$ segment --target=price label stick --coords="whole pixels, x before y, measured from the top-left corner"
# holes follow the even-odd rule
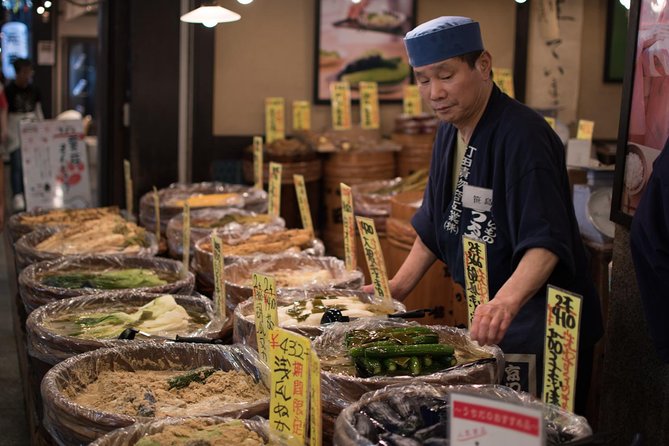
[[[334,82],[330,84],[331,105],[332,111],[332,125],[334,130],[347,130],[351,128],[351,100],[350,85],[346,82]]]
[[[215,314],[218,315],[221,321],[225,323],[226,317],[226,294],[224,274],[224,261],[222,251],[222,246],[223,244],[221,238],[215,234],[215,231],[212,231],[211,238],[213,253],[213,259],[215,294]]]
[[[190,231],[191,227],[190,216],[190,206],[187,199],[186,199],[183,206],[183,217],[182,240],[182,254],[183,270],[185,274],[189,271],[190,253]]]
[[[416,116],[422,114],[422,105],[421,98],[418,86],[414,85],[405,85],[403,89],[403,114],[410,116]]]
[[[303,175],[294,174],[293,177],[295,189],[302,222],[303,228],[309,231],[313,237],[314,232],[310,209],[305,182]]]
[[[268,196],[269,194],[268,213],[273,217],[279,217],[280,213],[281,195],[282,173],[282,164],[271,162],[269,164],[269,181]]]
[[[494,80],[502,92],[513,98],[515,97],[514,93],[513,74],[512,70],[507,68],[493,68]]]
[[[158,244],[160,244],[161,238],[160,210],[160,203],[158,191],[154,185],[153,190],[154,216],[155,222],[155,234]]]
[[[374,286],[374,293],[376,297],[382,299],[383,305],[387,308],[392,308],[392,299],[385,263],[373,219],[361,217],[356,217],[359,230],[366,259],[372,282]]]
[[[266,143],[269,144],[277,140],[281,140],[285,139],[285,111],[284,98],[274,97],[266,98],[265,102],[266,136]]]
[[[550,125],[553,130],[557,129],[556,128],[556,122],[555,118],[551,117],[544,117],[545,121]]]
[[[253,161],[254,183],[254,187],[259,190],[263,190],[263,142],[261,136],[255,136],[253,139]]]
[[[465,292],[467,300],[469,327],[472,325],[475,309],[480,305],[489,302],[488,266],[487,259],[487,243],[468,237],[462,236],[463,250],[463,256],[465,276],[465,283],[466,287]]]
[[[578,123],[577,138],[578,139],[591,141],[593,136],[594,128],[594,121],[580,119]]]
[[[293,101],[293,130],[298,131],[306,131],[310,130],[311,126],[311,107],[309,101]]]
[[[548,285],[547,294],[546,331],[544,357],[543,401],[552,404],[559,406],[568,411],[573,412],[575,393],[580,326],[580,320],[582,301],[582,296]]]
[[[131,172],[131,163],[127,160],[123,160],[124,168],[125,189],[126,205],[126,209],[128,214],[128,218],[132,218],[134,210],[133,205],[134,207],[133,186]]]
[[[356,225],[354,217],[352,192],[350,187],[344,183],[340,183],[340,187],[342,206],[343,236],[344,234],[345,263],[347,270],[351,271],[357,269],[356,239],[355,235]]]
[[[321,446],[322,442],[322,417],[321,394],[321,383],[320,376],[321,372],[320,361],[315,351],[311,350],[310,363],[309,367],[310,371],[310,446]]]
[[[376,82],[359,82],[360,100],[361,128],[366,129],[378,129],[380,125],[379,103],[378,96],[378,87]]]
[[[270,427],[279,432],[291,434],[299,439],[301,444],[305,444],[307,429],[307,423],[309,388],[309,372],[311,347],[309,339],[292,332],[276,327],[269,332],[270,358]]]
[[[278,326],[276,283],[274,277],[254,273],[252,277],[253,283],[253,293],[255,317],[256,337],[259,355],[261,359],[264,363],[269,364],[269,332],[274,328]]]

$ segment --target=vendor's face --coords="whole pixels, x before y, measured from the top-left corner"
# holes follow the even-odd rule
[[[466,61],[457,58],[453,58],[414,69],[415,76],[423,99],[431,105],[439,119],[457,125],[466,124],[468,120],[477,116],[487,103],[488,93],[487,84],[490,80],[490,53],[484,52],[476,62],[475,67],[471,68]]]

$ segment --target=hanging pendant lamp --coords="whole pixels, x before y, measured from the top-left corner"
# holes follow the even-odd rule
[[[232,11],[217,5],[217,1],[203,1],[200,7],[181,16],[180,20],[189,23],[200,23],[209,28],[216,26],[218,23],[233,22],[241,19],[240,15]]]

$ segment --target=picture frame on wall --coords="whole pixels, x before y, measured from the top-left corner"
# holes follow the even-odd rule
[[[630,9],[625,72],[618,141],[611,213],[611,220],[629,227],[637,207],[645,190],[653,168],[653,163],[661,152],[669,136],[669,2],[661,0],[633,0]]]
[[[329,84],[338,81],[348,81],[351,86],[352,99],[358,99],[358,83],[362,81],[377,82],[380,102],[402,101],[403,87],[412,81],[412,72],[405,49],[403,38],[406,33],[415,26],[416,8],[416,0],[362,0],[356,4],[348,0],[317,0],[316,16],[316,38],[314,70],[314,102],[318,104],[328,104],[330,99]]]

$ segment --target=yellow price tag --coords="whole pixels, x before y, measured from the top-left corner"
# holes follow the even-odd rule
[[[383,300],[383,305],[387,308],[392,308],[392,298],[385,263],[378,236],[373,219],[361,217],[356,217],[359,231],[361,236],[363,248],[374,289],[374,295]]]
[[[155,234],[158,244],[160,244],[161,238],[160,212],[160,203],[158,191],[154,185],[153,190],[154,213],[155,225]]]
[[[259,355],[261,360],[267,364],[269,359],[269,334],[272,329],[278,326],[276,283],[274,278],[269,276],[253,273],[253,291],[256,337]]]
[[[378,96],[378,87],[376,82],[359,82],[360,100],[361,128],[366,129],[378,129],[380,126],[379,101]]]
[[[265,118],[266,142],[269,144],[276,140],[281,140],[285,139],[285,103],[284,98],[273,97],[271,98],[266,98],[265,103]]]
[[[479,305],[489,302],[489,296],[488,270],[487,257],[487,243],[464,236],[462,237],[463,249],[463,255],[465,278],[465,292],[467,299],[469,326],[470,328],[472,324],[475,310]]]
[[[263,142],[261,136],[254,136],[253,141],[253,161],[254,183],[254,188],[261,190],[263,189]]]
[[[311,126],[311,105],[309,101],[293,101],[293,130],[298,131],[306,131],[310,130]]]
[[[281,163],[269,162],[269,169],[268,204],[268,213],[273,217],[279,217],[280,213],[282,176],[282,167]]]
[[[550,125],[553,130],[557,129],[556,128],[556,122],[555,118],[551,117],[544,117],[545,121]]]
[[[498,86],[502,92],[515,99],[514,90],[513,77],[513,73],[511,69],[505,68],[493,68],[494,78],[495,82]]]
[[[321,446],[322,442],[322,417],[321,394],[321,385],[320,376],[321,372],[320,361],[315,351],[311,350],[310,363],[309,367],[310,371],[310,446]]]
[[[127,160],[123,160],[124,170],[125,189],[126,205],[126,209],[128,214],[128,218],[132,218],[134,209],[133,185],[131,173],[131,163]]]
[[[546,331],[544,357],[543,401],[558,406],[573,413],[576,380],[582,298],[581,296],[549,285],[547,293]]]
[[[345,264],[348,271],[357,269],[356,241],[355,234],[356,225],[354,217],[352,192],[350,187],[344,183],[340,183],[340,187],[342,206],[342,215],[345,257]]]
[[[577,139],[586,140],[592,140],[593,136],[594,128],[594,121],[580,119],[578,123]]]
[[[314,232],[310,209],[305,182],[303,175],[294,174],[293,177],[295,189],[302,222],[303,228],[309,231],[313,237]]]
[[[183,269],[185,274],[189,271],[190,251],[190,233],[191,229],[190,214],[190,206],[187,199],[186,201],[185,199],[183,209],[183,216],[182,239],[182,255]]]
[[[332,125],[334,130],[347,130],[351,128],[351,99],[350,86],[348,82],[335,82],[330,84],[331,105],[332,111]]]
[[[215,231],[212,231],[211,238],[213,253],[213,261],[215,293],[215,313],[219,316],[221,321],[225,323],[226,315],[226,293],[224,275],[224,261],[222,251],[222,246],[223,244],[221,238],[215,234]]]
[[[416,116],[422,114],[422,104],[419,89],[417,85],[405,85],[403,88],[403,114],[410,116]]]
[[[309,388],[309,372],[311,347],[309,339],[289,331],[277,327],[270,331],[270,363],[270,427],[277,431],[291,434],[299,439],[303,445],[306,441]]]

